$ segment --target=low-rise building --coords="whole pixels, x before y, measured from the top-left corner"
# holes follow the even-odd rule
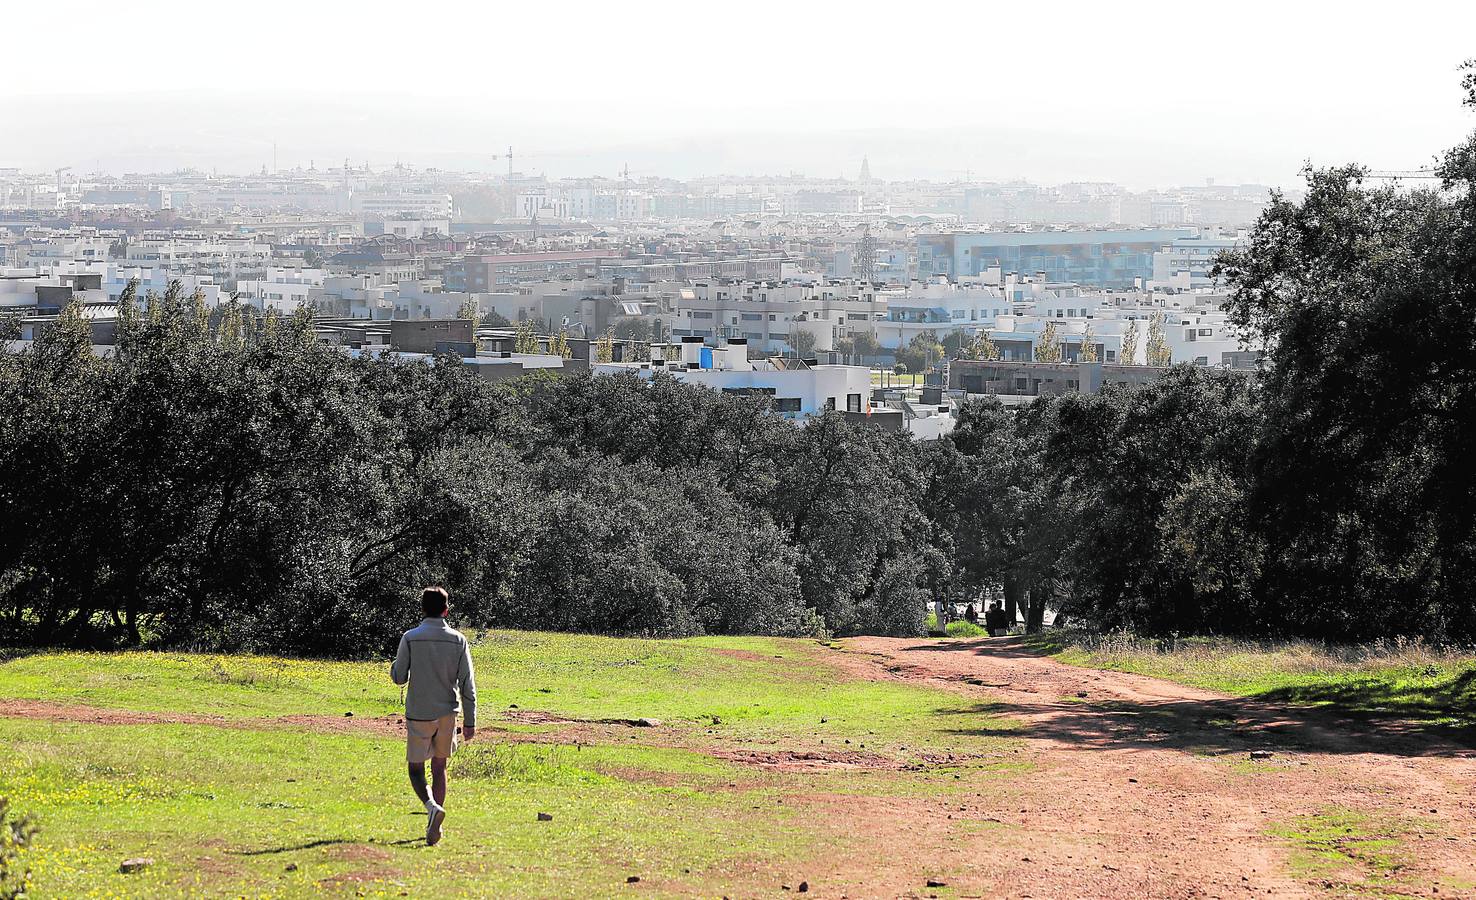
[[[1107,385],[1137,386],[1150,383],[1162,376],[1166,369],[1157,367],[1112,365],[1100,363],[1050,363],[995,360],[952,360],[948,367],[948,388],[973,395],[995,395],[1003,399],[1058,395],[1066,392],[1096,393]]]
[[[612,363],[595,363],[592,368],[598,374],[635,372],[647,378],[664,371],[685,383],[699,385],[726,393],[741,395],[761,395],[771,398],[773,410],[790,418],[803,419],[830,409],[862,414],[870,409],[870,370],[864,367],[836,365],[814,365],[802,360],[777,357],[749,360],[747,343],[742,338],[732,340],[719,347],[707,347],[701,338],[689,337],[674,345],[652,344],[650,360]]]
[[[312,301],[313,293],[323,289],[326,273],[323,269],[307,268],[269,267],[265,278],[260,280],[243,280],[238,283],[237,292],[239,299],[264,312],[271,310],[289,313]]]

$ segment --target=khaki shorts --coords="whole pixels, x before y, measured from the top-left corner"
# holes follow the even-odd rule
[[[407,761],[411,764],[421,764],[432,758],[449,758],[454,751],[457,741],[457,715],[453,713],[434,720],[420,720],[406,719],[407,739]]]

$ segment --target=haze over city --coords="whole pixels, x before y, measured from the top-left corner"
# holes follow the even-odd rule
[[[1303,163],[1361,162],[1383,169],[1420,168],[1468,127],[1452,78],[1465,36],[1476,30],[1476,6],[1456,3],[1363,4],[947,3],[926,7],[762,2],[721,6],[688,3],[440,4],[420,18],[396,4],[317,5],[269,1],[230,11],[207,3],[61,3],[48,7],[48,18],[73,23],[62,42],[10,41],[1,98],[16,125],[0,142],[0,165],[124,173],[192,168],[229,173],[343,163],[500,171],[495,155],[513,146],[522,170],[567,178],[632,172],[680,178],[722,174],[853,177],[864,155],[879,179],[1113,181],[1138,189],[1204,181],[1293,184]]]

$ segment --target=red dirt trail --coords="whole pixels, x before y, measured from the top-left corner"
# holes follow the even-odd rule
[[[1476,752],[1408,728],[1339,722],[1312,710],[1273,707],[1141,676],[1068,666],[1028,652],[1017,640],[935,641],[862,637],[848,642],[843,666],[860,677],[892,679],[954,690],[979,699],[981,708],[1020,721],[1031,769],[957,812],[957,816],[997,818],[1000,826],[973,837],[954,837],[937,857],[968,860],[953,866],[949,889],[976,896],[1129,898],[1289,896],[1476,897]],[[1391,874],[1353,863],[1313,873],[1292,867],[1287,842],[1268,833],[1280,824],[1337,810],[1367,815],[1371,832],[1398,835],[1403,845]],[[1271,750],[1271,758],[1251,763],[1250,750]],[[1356,859],[1362,852],[1357,840],[1342,844]]]

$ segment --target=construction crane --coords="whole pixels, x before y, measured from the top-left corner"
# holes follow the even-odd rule
[[[507,163],[507,174],[510,179],[513,174],[514,158],[513,146],[509,145],[506,154],[493,154],[490,158],[494,160],[501,159],[505,159]]]
[[[493,154],[490,158],[494,160],[505,159],[507,163],[507,175],[510,179],[514,173],[514,151],[512,146],[509,146],[505,154]],[[522,158],[529,158],[529,154],[522,154]],[[533,158],[537,158],[536,154]]]

